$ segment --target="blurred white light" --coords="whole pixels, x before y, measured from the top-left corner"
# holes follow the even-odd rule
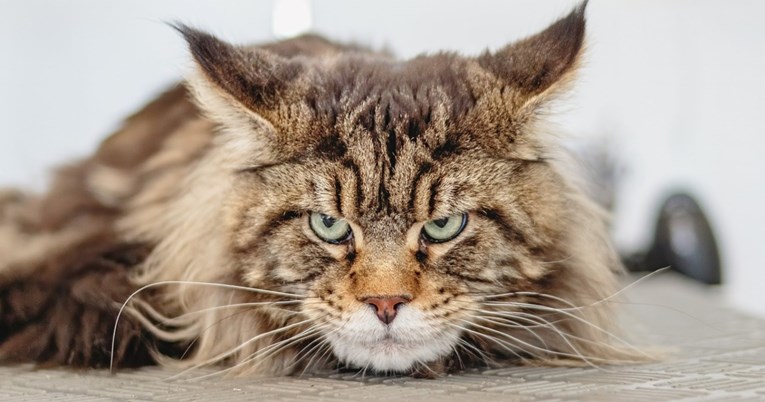
[[[273,16],[273,33],[275,37],[280,38],[292,37],[310,30],[312,23],[312,19],[311,0],[276,0],[274,5]]]

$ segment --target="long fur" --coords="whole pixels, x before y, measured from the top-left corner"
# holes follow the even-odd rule
[[[0,358],[63,364],[90,365],[135,365],[151,361],[188,368],[225,364],[224,373],[285,374],[343,363],[379,371],[440,372],[457,369],[470,363],[490,365],[520,362],[597,365],[641,360],[641,354],[620,338],[608,300],[615,292],[620,265],[608,239],[605,214],[579,192],[553,138],[546,135],[544,109],[571,84],[580,61],[584,38],[584,4],[541,33],[473,59],[442,53],[399,62],[386,55],[309,36],[258,47],[235,47],[187,26],[176,27],[186,38],[198,67],[184,86],[175,87],[137,113],[90,158],[61,172],[49,195],[40,196],[11,192],[0,197]],[[306,218],[313,210],[346,218],[353,229],[353,241],[341,247],[323,242],[312,233]],[[456,213],[470,214],[465,233],[445,244],[426,244],[419,234],[424,222]],[[411,299],[390,327],[382,327],[363,300],[368,296],[401,294]],[[149,284],[127,306],[118,324],[115,315],[128,295]],[[113,334],[118,342],[112,356],[107,348]],[[398,342],[374,351],[392,337]],[[406,358],[409,350],[423,361]]]

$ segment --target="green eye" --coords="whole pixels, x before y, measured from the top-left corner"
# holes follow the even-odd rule
[[[343,243],[351,238],[352,231],[348,222],[343,219],[338,219],[324,214],[313,212],[309,218],[310,227],[318,237],[327,242],[335,244]]]
[[[467,222],[467,214],[462,214],[458,215],[454,215],[444,218],[428,221],[423,227],[422,234],[425,239],[433,243],[440,243],[448,241],[454,238],[462,232]]]

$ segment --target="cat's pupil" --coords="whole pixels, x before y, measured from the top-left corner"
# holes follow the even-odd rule
[[[330,228],[336,223],[336,219],[332,217],[325,215],[320,216],[325,227]]]
[[[448,222],[449,218],[447,217],[448,218],[444,218],[438,219],[433,221],[434,224],[440,228],[444,228]]]

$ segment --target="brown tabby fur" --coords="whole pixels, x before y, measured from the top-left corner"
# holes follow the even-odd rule
[[[299,304],[244,306],[240,303],[296,300],[282,296],[192,284],[166,284],[141,292],[122,317],[116,332],[115,364],[141,364],[150,360],[189,367],[225,363],[244,373],[287,374],[342,362],[363,367],[365,353],[388,341],[379,337],[365,297],[404,295],[412,300],[390,328],[400,355],[367,362],[376,371],[441,372],[470,364],[608,362],[631,360],[633,353],[614,342],[604,330],[614,331],[613,318],[606,304],[589,305],[612,295],[620,266],[611,248],[600,212],[580,195],[561,166],[555,146],[545,133],[544,109],[570,82],[580,59],[584,36],[584,4],[540,33],[474,59],[443,52],[406,61],[309,36],[258,47],[235,47],[189,27],[179,26],[199,67],[187,83],[199,106],[190,100],[185,86],[176,86],[127,120],[123,128],[106,140],[92,157],[61,171],[48,194],[40,197],[10,192],[0,198],[0,357],[14,360],[94,366],[107,364],[116,312],[128,295],[143,285],[169,280],[220,283],[295,294]],[[345,218],[353,228],[353,241],[339,245],[323,242],[310,229],[307,218],[311,211]],[[467,228],[453,241],[432,245],[419,236],[424,221],[468,212]],[[417,353],[430,343],[441,345],[437,357],[405,362],[409,348]],[[570,307],[545,295],[564,299],[580,308],[541,311],[534,306]],[[512,325],[490,312],[523,314]],[[358,324],[372,332],[347,331]],[[501,306],[505,300],[526,305]],[[182,360],[177,353],[192,345]],[[488,300],[485,296],[517,292]],[[395,325],[410,325],[399,333]]]

